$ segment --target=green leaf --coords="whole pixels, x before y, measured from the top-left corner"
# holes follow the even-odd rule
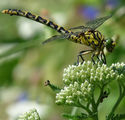
[[[25,49],[33,46],[40,45],[41,43],[41,39],[35,39],[33,40],[28,41],[21,43],[20,43],[16,45],[12,48],[8,50],[7,51],[2,53],[1,55],[0,53],[0,58],[2,58],[13,54]],[[41,44],[41,46],[42,46],[42,45]]]
[[[77,115],[65,114],[66,113],[62,114],[63,117],[68,119],[77,120],[82,120],[88,118],[88,116],[87,115],[83,113],[81,115]]]

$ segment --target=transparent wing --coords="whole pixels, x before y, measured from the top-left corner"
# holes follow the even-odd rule
[[[66,38],[65,35],[55,35],[42,42],[42,44],[45,44],[52,41],[59,39],[59,40],[62,39]]]
[[[84,32],[88,30],[94,30],[100,26],[101,25],[107,20],[111,17],[113,16],[111,15],[109,16],[107,16],[95,19],[95,20],[90,21],[85,24],[85,26],[79,26],[71,28],[68,30],[72,30],[79,29],[83,31],[81,32]]]
[[[76,26],[78,27],[73,27],[68,30],[80,29],[85,29],[89,27],[81,26]]]
[[[81,29],[82,31],[83,32],[84,32],[90,29],[90,27],[80,26],[76,26],[78,27],[73,27],[68,30],[70,30]]]
[[[85,24],[85,26],[92,29],[93,30],[94,30],[104,23],[105,21],[112,17],[112,15],[108,15],[110,16],[107,16],[95,19],[95,20],[90,21]]]

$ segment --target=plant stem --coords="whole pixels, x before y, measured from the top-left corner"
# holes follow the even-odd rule
[[[92,115],[92,113],[89,109],[89,108],[86,107],[79,102],[81,101],[78,102],[79,106],[76,107],[81,107],[82,108],[90,115]]]
[[[77,107],[73,107],[71,114],[71,115],[75,115],[78,109]],[[68,119],[71,120],[73,119]]]
[[[98,112],[94,114],[91,118],[94,120],[98,120]]]
[[[125,114],[120,114],[120,118],[119,116],[120,119],[125,119]]]
[[[79,109],[77,107],[73,107],[71,114],[71,115],[75,115],[77,110]]]
[[[97,108],[100,102],[100,100],[102,96],[104,89],[104,85],[101,89],[100,87],[100,94],[96,104],[97,106]]]
[[[91,117],[95,120],[98,120],[98,112],[97,108],[98,110],[98,105],[95,101],[94,96],[94,92],[92,95],[92,111],[93,109],[92,113],[93,111],[93,116]],[[100,94],[101,94],[101,93],[100,92]],[[100,97],[100,96],[99,95],[99,97]],[[99,102],[99,99],[98,100]]]
[[[116,109],[125,95],[125,88],[123,88],[123,92],[121,92],[121,87],[118,89],[120,89],[120,93],[119,97],[117,101],[113,107],[110,113],[107,118],[107,120],[110,120],[114,113]]]

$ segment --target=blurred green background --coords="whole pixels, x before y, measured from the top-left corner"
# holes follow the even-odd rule
[[[43,85],[46,80],[50,80],[54,84],[61,86],[63,85],[62,80],[63,69],[70,64],[74,64],[76,61],[78,52],[87,48],[86,46],[81,45],[65,40],[59,40],[49,43],[44,46],[40,43],[53,35],[58,34],[56,31],[41,24],[25,18],[15,16],[11,17],[11,16],[0,13],[0,120],[15,120],[18,115],[25,112],[31,108],[36,108],[40,114],[41,118],[45,120],[64,120],[61,116],[62,112],[70,113],[72,108],[65,106],[57,106],[55,103],[55,93],[48,88]],[[98,28],[105,37],[105,38],[112,37],[118,37],[117,41],[117,45],[114,51],[106,54],[107,60],[108,65],[118,62],[125,62],[125,0],[36,0],[0,0],[0,10],[11,8],[14,8],[28,11],[38,15],[44,16],[44,17],[56,22],[58,24],[63,26],[68,29],[68,28],[77,26],[82,25],[87,21],[93,19],[97,17],[102,17],[108,15],[112,12],[116,12],[114,16],[103,24],[102,26]],[[118,96],[117,87],[117,83],[112,83],[110,87],[112,91],[109,97],[100,105],[99,112],[99,120],[105,120],[105,116],[111,108],[115,102]],[[119,113],[124,113],[125,109],[125,100],[120,105],[117,111]],[[85,60],[90,60],[90,56],[89,55],[85,56]]]

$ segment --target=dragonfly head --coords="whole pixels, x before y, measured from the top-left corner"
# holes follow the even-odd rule
[[[115,42],[112,38],[110,38],[106,40],[106,48],[108,52],[112,52],[116,44],[116,40]]]

